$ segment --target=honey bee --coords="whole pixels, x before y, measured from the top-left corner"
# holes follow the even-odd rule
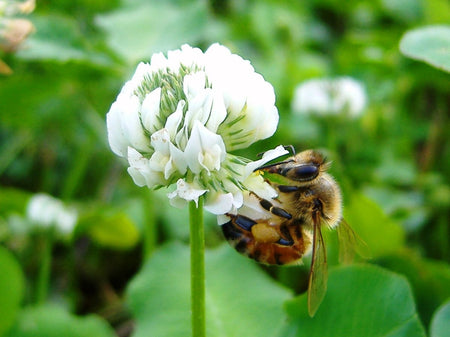
[[[340,188],[332,176],[326,172],[330,165],[321,153],[313,150],[306,150],[292,156],[281,162],[260,167],[255,170],[262,174],[264,178],[278,193],[278,197],[269,201],[251,193],[257,200],[262,208],[268,212],[268,217],[261,219],[255,219],[242,215],[226,214],[231,220],[222,225],[223,234],[230,244],[240,253],[261,263],[267,264],[286,265],[298,263],[304,255],[309,254],[312,250],[312,257],[309,275],[308,296],[308,310],[311,317],[315,314],[326,292],[327,284],[327,265],[326,250],[321,230],[322,226],[330,228],[337,228],[340,245],[340,259],[346,261],[351,260],[353,256],[353,246],[358,238],[351,228],[342,218],[342,200]]]

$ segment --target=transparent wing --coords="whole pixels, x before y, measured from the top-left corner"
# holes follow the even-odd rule
[[[356,254],[357,254],[364,258],[369,258],[370,254],[367,244],[357,235],[346,221],[343,219],[337,228],[338,239],[339,241],[339,259],[340,263],[347,264],[353,262]]]
[[[309,278],[308,295],[308,311],[310,316],[313,317],[318,309],[325,295],[327,287],[327,281],[328,277],[326,257],[326,249],[321,231],[321,223],[319,215],[315,216],[314,215],[313,245],[311,266]]]

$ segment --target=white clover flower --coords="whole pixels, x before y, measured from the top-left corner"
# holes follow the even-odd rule
[[[49,228],[54,227],[57,231],[59,233],[64,236],[71,236],[78,218],[78,214],[75,210],[64,205],[63,202],[46,194],[39,193],[33,196],[28,203],[26,212],[28,218],[35,226],[43,228]]]
[[[300,114],[315,114],[319,115],[336,114],[340,114],[347,113],[349,116],[354,117],[361,115],[365,109],[367,98],[364,86],[358,81],[349,77],[339,77],[341,78],[329,79],[325,78],[308,80],[298,85],[294,92],[294,97],[292,103],[292,112]]]
[[[262,178],[251,174],[258,165],[233,155],[229,151],[245,148],[257,141],[269,137],[275,132],[278,122],[278,114],[273,87],[260,75],[256,73],[250,63],[221,45],[214,44],[203,53],[200,49],[184,45],[179,50],[169,51],[166,58],[162,53],[153,55],[150,63],[140,63],[131,80],[126,83],[107,114],[108,137],[111,149],[116,154],[127,159],[129,166],[128,171],[136,185],[150,188],[169,187],[172,191],[167,195],[174,206],[184,205],[188,201],[197,201],[202,194],[206,196],[205,209],[215,214],[224,214],[242,206],[245,191],[251,188],[267,189]],[[256,163],[262,164],[287,152],[280,147]]]

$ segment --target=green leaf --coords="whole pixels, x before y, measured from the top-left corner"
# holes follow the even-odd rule
[[[179,48],[183,43],[196,44],[201,40],[208,28],[207,5],[205,1],[186,2],[181,4],[176,4],[170,1],[128,1],[125,6],[111,13],[98,16],[96,20],[97,24],[107,32],[107,44],[126,60],[131,63],[143,60],[149,60],[152,53]]]
[[[0,176],[16,158],[23,149],[28,146],[31,140],[30,134],[27,132],[22,132],[16,134],[6,143],[0,146]],[[0,199],[0,205],[2,205],[1,201],[4,201]]]
[[[364,189],[365,194],[378,203],[387,214],[394,217],[397,221],[401,221],[403,228],[408,232],[416,231],[425,224],[427,217],[425,208],[423,205],[423,194],[417,191],[401,190],[392,186],[386,187],[381,187],[379,186],[375,187],[371,186]]]
[[[207,333],[208,337],[223,336],[230,337],[234,336],[259,337],[278,335],[285,319],[281,304],[290,297],[289,291],[279,286],[271,279],[253,262],[239,255],[227,244],[218,249],[207,251],[205,259],[206,267],[206,315]],[[131,282],[128,289],[128,302],[137,322],[134,336],[157,336],[186,337],[191,335],[189,253],[188,247],[177,244],[172,244],[163,247],[149,259],[141,271]]]
[[[344,217],[357,234],[361,237],[368,246],[371,258],[392,253],[399,250],[404,244],[404,230],[395,222],[385,215],[379,206],[374,202],[361,193],[354,193],[344,209]]]
[[[6,188],[0,187],[0,215],[4,216],[8,215],[12,213],[17,213],[22,214],[25,212],[27,204],[31,196],[31,194],[22,190],[13,188]]]
[[[425,10],[428,22],[431,22],[436,24],[441,23],[450,23],[450,2],[446,0],[435,0],[431,1],[424,1]]]
[[[0,310],[0,336],[11,327],[15,320],[19,310],[24,291],[24,278],[20,266],[11,253],[7,249],[0,246],[0,268],[1,272],[0,281],[0,297],[1,301]]]
[[[36,31],[26,42],[26,47],[18,51],[17,56],[23,59],[32,60],[52,60],[61,62],[74,61],[83,61],[95,64],[104,65],[108,65],[112,63],[105,55],[95,51],[87,43],[86,35],[82,33],[76,20],[71,17],[59,16],[54,14],[52,15],[33,15],[33,23],[36,27]]]
[[[435,313],[432,320],[430,328],[430,337],[450,337],[450,331],[449,329],[450,325],[450,300],[449,300],[437,309]]]
[[[305,293],[286,303],[286,309],[291,320],[290,324],[297,327],[296,336],[313,337],[317,336],[350,337],[373,337],[377,336],[394,337],[424,337],[425,333],[417,314],[411,290],[408,283],[403,277],[383,269],[370,265],[355,265],[335,268],[330,271],[327,293],[321,305],[314,318],[309,318],[307,310],[307,297]]]
[[[66,312],[60,308],[55,306],[43,306],[39,307],[31,307],[23,309],[15,326],[9,332],[5,337],[84,337],[88,336],[103,337],[109,337],[116,336],[113,330],[108,323],[99,317],[92,315],[82,317],[78,317]]]
[[[133,247],[139,241],[139,232],[136,226],[129,216],[124,211],[114,212],[101,212],[89,214],[81,219],[79,224],[77,227],[77,233],[81,232],[86,233],[97,243],[103,246],[119,249],[125,249]]]
[[[423,9],[424,3],[420,0],[382,0],[381,4],[388,13],[395,18],[401,21],[414,23],[419,20],[423,17],[424,7]]]
[[[450,25],[441,25],[439,26],[429,26],[416,29],[407,32],[402,38],[400,42],[400,49],[402,53],[411,58],[423,61],[435,67],[445,71],[450,72]]]
[[[450,265],[442,261],[436,260],[426,259],[417,252],[411,249],[405,249],[395,254],[386,256],[376,260],[377,264],[392,271],[406,276],[413,290],[417,305],[419,314],[423,323],[427,326],[430,322],[433,314],[437,307],[450,297]]]

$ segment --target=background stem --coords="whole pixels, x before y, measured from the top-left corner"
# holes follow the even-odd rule
[[[191,275],[191,301],[192,323],[192,336],[197,337],[203,337],[206,335],[205,330],[205,277],[204,254],[204,237],[203,214],[203,198],[199,197],[198,206],[192,200],[189,205],[190,219],[190,241]]]
[[[51,264],[52,253],[53,243],[53,238],[54,234],[51,228],[46,234],[43,239],[43,246],[41,259],[41,263],[38,276],[36,292],[36,304],[40,305],[44,303],[46,300],[48,292],[50,276]]]

